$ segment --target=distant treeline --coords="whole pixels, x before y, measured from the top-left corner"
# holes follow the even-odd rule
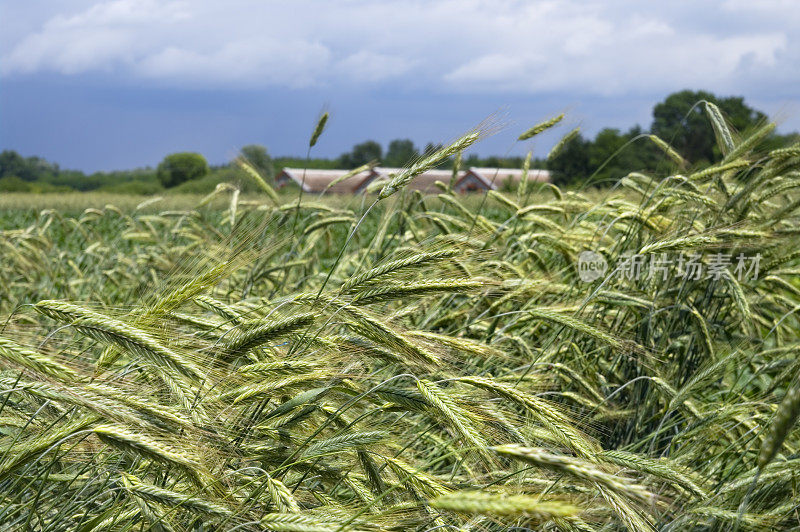
[[[178,179],[177,185],[159,177],[159,168],[152,167],[108,172],[97,172],[89,174],[75,170],[63,170],[56,164],[39,157],[24,157],[14,151],[7,150],[0,153],[0,192],[32,192],[37,193],[83,191],[99,191],[132,194],[153,194],[169,189],[174,192],[197,193],[209,193],[219,182],[232,182],[240,184],[245,191],[256,190],[255,184],[233,163],[208,167],[189,179]],[[264,146],[252,145],[242,148],[242,156],[258,168],[269,182],[282,167],[304,167],[320,169],[352,168],[373,160],[379,161],[386,166],[402,166],[413,159],[409,157],[401,160],[374,156],[375,152],[367,153],[371,157],[356,165],[353,161],[360,161],[364,144],[372,145],[372,141],[354,146],[355,158],[349,153],[335,159],[290,157],[269,157]],[[464,158],[463,165],[519,168],[523,163],[523,157],[502,158],[470,156]],[[532,166],[541,168],[544,163],[536,161]],[[448,161],[441,167],[451,167],[454,162]]]
[[[655,136],[667,143],[692,166],[704,165],[722,158],[707,118],[705,101],[716,104],[733,130],[744,134],[764,124],[767,119],[765,114],[748,106],[742,97],[718,97],[708,92],[687,90],[672,94],[653,108],[653,122],[648,131],[637,125],[625,132],[610,128],[602,129],[592,140],[577,133],[553,158],[533,158],[530,167],[550,169],[555,182],[562,185],[577,185],[589,182],[597,186],[612,183],[633,171],[660,173],[670,171],[675,164],[651,136]],[[0,153],[0,192],[52,192],[96,190],[121,193],[142,194],[158,193],[166,188],[176,192],[199,193],[211,192],[219,182],[237,182],[246,190],[254,188],[254,184],[234,163],[210,167],[200,154],[185,153],[168,155],[158,167],[86,174],[80,171],[61,169],[58,164],[36,157],[24,157],[13,151],[7,150]],[[354,168],[373,161],[389,167],[400,167],[442,146],[430,143],[420,150],[410,139],[397,139],[388,143],[386,149],[378,142],[370,140],[355,145],[352,150],[336,158],[270,157],[265,146],[251,145],[241,148],[241,154],[269,180],[283,167],[334,168]],[[468,153],[461,162],[462,166],[521,168],[524,157],[483,157]],[[764,139],[760,148],[766,150],[800,141],[800,133],[784,135],[773,133]],[[451,168],[455,160],[447,159],[440,167]]]

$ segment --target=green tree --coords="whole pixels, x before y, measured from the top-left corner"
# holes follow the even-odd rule
[[[5,150],[0,155],[0,177],[9,176],[15,176],[25,181],[51,180],[59,174],[59,168],[57,164],[49,162],[39,157],[23,157],[15,151],[11,150]]]
[[[252,144],[242,147],[240,151],[242,155],[247,161],[251,165],[260,172],[262,176],[268,180],[271,180],[274,176],[274,168],[272,159],[268,153],[267,148],[261,145]]]
[[[436,143],[428,142],[424,148],[423,152],[423,156],[429,156],[436,152],[440,150],[444,147],[442,143]],[[440,162],[436,167],[440,169],[445,168],[452,167],[452,158],[448,158]]]
[[[26,180],[32,180],[27,174],[29,174],[25,159],[15,151],[9,150],[5,150],[0,155],[0,177],[11,176],[17,177]]]
[[[427,156],[432,154],[437,151],[443,148],[443,144],[439,143],[428,142],[425,146],[424,150],[423,151],[423,155]]]
[[[636,138],[642,136],[642,131],[639,126],[635,126],[624,133],[612,128],[605,128],[598,133],[588,147],[589,157],[588,167],[595,175],[593,181],[615,181],[634,171],[650,171],[655,170],[662,158],[652,142],[646,138]]]
[[[670,95],[662,102],[656,105],[653,110],[653,122],[650,131],[669,143],[684,157],[692,163],[713,162],[719,159],[721,154],[717,146],[713,130],[703,105],[695,105],[703,99],[717,105],[730,125],[738,132],[743,132],[758,125],[766,120],[765,114],[746,105],[742,97],[732,97],[720,98],[709,92],[685,90]]]
[[[390,142],[385,156],[383,162],[384,166],[395,167],[400,167],[407,166],[419,156],[419,153],[413,142],[409,139],[395,139]]]
[[[375,160],[382,160],[382,148],[380,144],[371,140],[369,140],[354,146],[351,152],[343,154],[339,159],[339,164],[345,168],[355,168],[363,165]]]
[[[209,167],[206,160],[202,155],[192,152],[181,152],[167,155],[157,168],[157,176],[159,180],[165,188],[170,188],[190,180],[198,179],[209,173]]]
[[[481,161],[481,166],[489,167],[493,168],[498,167],[504,167],[503,162],[498,156],[488,156]]]
[[[566,144],[555,157],[547,162],[547,166],[552,174],[552,181],[556,184],[561,185],[565,185],[582,182],[590,175],[590,148],[591,142],[583,138],[579,133],[578,135]]]

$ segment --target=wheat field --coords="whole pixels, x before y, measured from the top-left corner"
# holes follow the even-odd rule
[[[800,380],[800,195],[800,145],[762,153],[755,148],[772,125],[740,138],[710,106],[724,159],[710,167],[689,169],[667,143],[658,138],[675,170],[663,177],[631,173],[610,190],[585,192],[523,181],[516,192],[459,197],[443,182],[438,197],[405,190],[416,174],[480,140],[478,129],[412,165],[375,195],[338,199],[278,195],[262,180],[263,195],[243,197],[232,184],[201,200],[119,206],[104,203],[61,210],[6,207],[0,215],[0,529],[42,530],[499,531],[795,530],[800,528]],[[584,279],[581,258],[590,250],[609,264],[596,279]],[[525,140],[549,127],[546,122],[520,135]]]

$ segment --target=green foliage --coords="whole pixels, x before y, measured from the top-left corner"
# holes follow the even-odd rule
[[[79,171],[61,169],[57,164],[48,162],[38,157],[24,158],[15,152],[6,150],[0,156],[0,185],[6,191],[41,193],[76,191],[103,190],[134,194],[147,194],[155,192],[162,188],[156,177],[155,171],[147,168],[126,171],[106,172],[97,172],[87,175]],[[19,181],[27,182],[30,186],[23,185]]]
[[[208,163],[202,155],[192,152],[181,152],[167,155],[157,168],[157,176],[162,185],[166,188],[171,188],[186,182],[200,178],[208,174],[209,170]]]
[[[8,175],[0,178],[0,191],[7,192],[31,192],[32,186],[30,183],[14,175]]]
[[[352,151],[341,155],[338,160],[338,164],[340,168],[351,169],[356,168],[375,160],[380,161],[382,158],[382,148],[380,144],[372,140],[368,140],[354,146]]]
[[[707,101],[717,105],[734,131],[748,132],[757,126],[766,122],[766,115],[746,105],[742,97],[718,97],[709,92],[685,90],[669,95],[665,100],[654,107],[651,132],[669,143],[688,160],[693,163],[710,163],[721,159],[721,153],[717,145],[712,127],[706,116],[703,104],[698,102]]]
[[[336,169],[340,168],[338,159],[308,158],[285,156],[281,156],[279,157],[274,157],[273,162],[274,168],[282,168],[286,167],[295,168],[324,169]]]
[[[264,146],[252,144],[241,148],[241,154],[252,167],[259,172],[262,177],[269,183],[275,175],[275,171],[272,159]]]
[[[757,135],[731,141],[732,161],[657,175],[642,172],[620,177],[616,189],[581,193],[547,185],[513,197],[496,190],[483,198],[423,197],[406,189],[408,174],[393,184],[391,198],[366,204],[361,197],[307,199],[240,195],[239,187],[223,182],[202,200],[173,195],[114,206],[97,196],[97,205],[67,207],[62,197],[24,207],[0,196],[0,251],[0,522],[9,530],[306,530],[327,531],[430,530],[797,530],[800,526],[797,476],[800,471],[798,270],[800,261],[800,163],[797,145],[762,151]],[[601,254],[611,266],[599,279],[580,280],[580,254],[587,249]],[[604,131],[594,157],[622,146],[638,132]],[[758,274],[735,274],[736,254],[762,257]],[[696,253],[706,275],[689,276],[678,259]],[[639,276],[617,270],[631,254],[645,259]],[[730,254],[731,265],[707,276],[715,254]],[[225,166],[186,186],[237,174]],[[472,131],[455,143],[455,151],[476,139]],[[434,165],[447,150],[418,163]],[[656,258],[664,272],[648,275]],[[641,138],[652,149],[664,150],[650,138]],[[585,142],[576,135],[563,149]]]
[[[0,179],[0,191],[5,192],[34,193],[32,194],[49,193],[55,193],[72,192],[75,190],[68,186],[55,184],[45,181],[25,181],[15,176],[5,176]]]
[[[516,182],[509,178],[507,178],[500,183],[498,188],[503,192],[510,193],[516,191],[518,186]]]
[[[664,158],[661,152],[644,137],[641,129],[637,126],[622,134],[619,130],[607,128],[600,131],[596,136],[589,149],[589,168],[596,172],[593,181],[607,184],[615,182],[620,176],[635,171],[650,171],[662,168]]]
[[[385,156],[382,162],[384,166],[393,167],[401,167],[408,166],[419,157],[419,153],[412,140],[408,139],[395,139],[390,142]]]
[[[25,181],[34,181],[40,179],[51,178],[59,173],[59,169],[57,165],[48,162],[38,157],[32,157],[24,158],[15,151],[5,150],[0,155],[0,178],[8,176],[15,176]]]
[[[209,173],[200,178],[185,182],[175,187],[168,189],[168,194],[208,194],[214,191],[218,185],[225,183],[229,183],[244,192],[249,193],[256,193],[260,191],[258,185],[242,169],[232,166],[226,165],[211,169]]]
[[[547,162],[547,167],[551,172],[551,178],[554,183],[560,185],[571,183],[581,183],[587,179],[592,170],[590,162],[590,153],[591,141],[585,140],[580,133],[574,138],[566,143],[556,156]]]
[[[217,169],[200,178],[188,181],[170,189],[168,192],[178,194],[207,194],[213,191],[220,183],[231,182],[237,184],[244,181],[243,176],[233,169],[227,168],[222,169]]]
[[[725,117],[726,126],[732,128],[735,133],[750,133],[767,120],[764,114],[746,105],[741,97],[720,98],[708,92],[687,90],[672,94],[654,107],[651,133],[657,136],[693,164],[708,164],[721,159],[723,155],[717,141],[714,129],[709,121],[704,102],[709,102],[717,105]],[[548,165],[554,176],[554,182],[561,184],[583,184],[591,175],[593,184],[609,184],[615,182],[620,176],[631,172],[650,171],[668,171],[676,165],[649,140],[641,138],[645,133],[638,125],[623,133],[616,129],[606,128],[597,133],[594,139],[586,139],[580,136],[572,140]],[[793,135],[783,136],[771,133],[754,146],[762,150],[772,149],[791,142]]]

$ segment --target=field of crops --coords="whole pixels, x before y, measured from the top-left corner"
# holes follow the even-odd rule
[[[3,529],[62,530],[259,530],[285,531],[405,530],[784,530],[800,528],[800,431],[795,423],[800,412],[800,278],[800,146],[765,153],[752,150],[771,125],[739,140],[710,109],[724,159],[710,168],[682,169],[680,157],[664,145],[676,168],[671,176],[628,175],[613,189],[583,193],[524,181],[517,192],[461,197],[447,191],[429,197],[403,189],[425,160],[387,184],[380,195],[334,199],[275,195],[263,182],[264,195],[241,197],[235,187],[222,187],[210,198],[120,206],[105,203],[54,210],[8,200],[0,214],[0,517]],[[438,154],[448,157],[476,139],[469,134]]]

